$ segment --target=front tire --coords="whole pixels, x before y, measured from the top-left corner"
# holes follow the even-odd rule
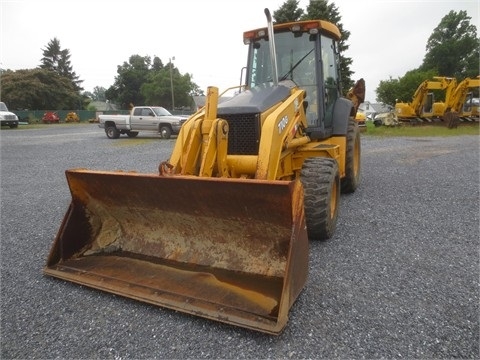
[[[327,240],[334,234],[336,227],[340,197],[340,177],[338,165],[335,159],[327,158],[310,158],[305,161],[301,173],[301,179],[304,189],[304,206],[308,237],[312,240]]]
[[[360,182],[361,154],[360,137],[360,133],[358,125],[355,120],[351,119],[350,118],[347,130],[345,169],[345,177],[341,181],[341,193],[354,193]]]
[[[120,132],[114,125],[110,125],[106,127],[105,132],[108,138],[113,139],[118,139],[120,136]]]
[[[159,131],[162,137],[166,139],[170,139],[172,133],[171,129],[167,126],[161,126]]]

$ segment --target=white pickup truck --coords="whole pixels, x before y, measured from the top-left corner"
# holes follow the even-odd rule
[[[3,126],[8,126],[11,128],[17,128],[19,124],[19,120],[17,115],[16,114],[9,111],[5,103],[4,102],[0,102],[0,125]]]
[[[99,128],[104,128],[108,138],[113,139],[119,138],[121,134],[125,134],[129,137],[134,137],[138,135],[139,131],[154,131],[160,134],[163,138],[168,139],[173,135],[178,135],[182,124],[187,120],[188,116],[174,116],[163,107],[155,106],[139,106],[133,108],[130,115],[98,115]]]

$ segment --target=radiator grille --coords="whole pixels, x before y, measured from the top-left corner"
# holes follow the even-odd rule
[[[233,155],[258,155],[260,132],[260,118],[259,114],[222,114],[220,117],[228,122],[229,126],[228,145],[228,154]]]

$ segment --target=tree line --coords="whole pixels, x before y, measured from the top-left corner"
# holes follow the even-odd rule
[[[376,91],[378,101],[393,105],[398,101],[409,102],[412,98],[417,87],[425,80],[431,80],[436,76],[456,78],[459,82],[468,77],[473,78],[479,77],[480,65],[480,40],[477,36],[477,27],[469,22],[472,18],[468,16],[466,11],[451,11],[443,17],[428,39],[426,46],[426,52],[422,64],[417,68],[406,72],[404,76],[380,81]],[[479,90],[474,88],[474,96],[479,97]]]
[[[2,101],[6,102],[11,109],[61,110],[76,109],[88,109],[90,102],[94,100],[105,101],[107,99],[125,109],[134,104],[161,104],[166,108],[190,107],[192,95],[203,95],[203,91],[192,80],[192,75],[188,73],[181,73],[170,60],[165,65],[158,56],[151,57],[135,54],[122,64],[117,66],[117,74],[112,85],[107,89],[96,85],[92,92],[83,91],[82,82],[74,71],[70,59],[71,55],[69,49],[62,49],[58,38],[54,38],[42,49],[43,53],[39,66],[35,69],[11,70],[2,70]],[[403,77],[382,80],[376,89],[377,101],[393,105],[398,98],[404,101],[410,100],[417,86],[424,80],[439,76],[455,77],[459,79],[479,76],[480,41],[477,37],[477,29],[465,11],[450,11],[433,31],[426,45],[426,51],[422,64],[416,69],[409,70]],[[353,85],[351,66],[354,60],[344,55],[349,48],[348,41],[351,33],[342,25],[342,19],[337,6],[328,0],[311,0],[305,9],[299,8],[299,0],[286,0],[273,14],[274,22],[278,23],[314,19],[326,20],[336,24],[343,36],[339,43],[341,83],[345,94]],[[172,88],[171,82],[174,86],[174,101],[171,95]]]

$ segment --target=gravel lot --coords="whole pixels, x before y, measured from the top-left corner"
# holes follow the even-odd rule
[[[168,159],[174,140],[165,140],[141,134],[134,139],[109,140],[95,124],[57,126],[32,130],[1,129],[1,359],[44,359],[235,358],[240,359],[277,358],[372,359],[386,358],[431,359],[479,359],[479,136],[438,138],[392,138],[384,139],[362,136],[362,184],[356,193],[341,198],[340,218],[335,236],[327,242],[311,242],[310,273],[306,287],[291,310],[289,324],[280,336],[271,336],[172,311],[44,276],[41,271],[70,200],[63,170],[81,167],[95,169],[155,172],[160,161]]]

